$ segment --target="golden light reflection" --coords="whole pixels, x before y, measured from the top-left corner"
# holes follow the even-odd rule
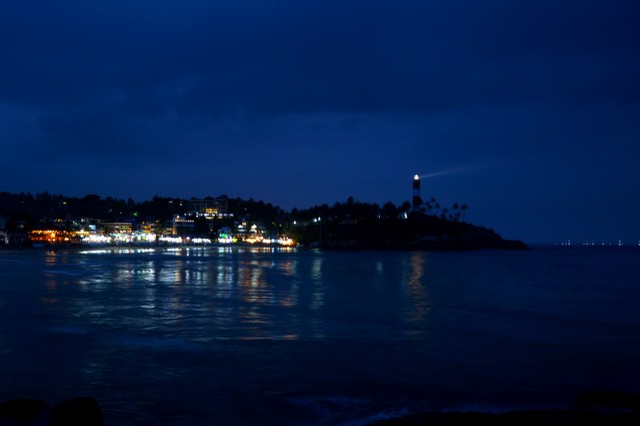
[[[297,269],[298,261],[296,260],[285,260],[278,263],[278,269],[286,276],[295,276],[297,273]]]
[[[104,248],[93,250],[72,251],[69,256],[61,252],[46,254],[43,258],[45,265],[45,283],[48,294],[42,299],[43,303],[74,303],[80,315],[91,316],[93,321],[113,321],[122,312],[126,312],[127,321],[139,321],[140,326],[153,327],[158,318],[174,321],[202,317],[229,333],[235,334],[232,330],[247,338],[260,338],[282,340],[294,340],[299,338],[296,329],[296,311],[291,308],[298,306],[304,280],[299,276],[300,260],[277,254],[291,249],[254,247],[238,249],[163,247],[154,249],[122,248]],[[304,263],[304,276],[314,275],[310,283],[315,283],[312,300],[306,299],[304,303],[311,303],[316,310],[325,303],[321,286],[323,259],[319,256],[310,263]],[[73,299],[62,297],[68,291],[79,291],[78,296]],[[199,314],[193,314],[192,309],[196,309]]]
[[[48,267],[55,265],[57,261],[57,257],[56,252],[52,251],[48,251],[46,254],[45,259],[45,263],[47,266]]]
[[[243,301],[249,303],[259,303],[266,304],[269,300],[269,292],[263,289],[265,283],[262,270],[257,261],[241,264],[238,270],[238,278],[240,289],[240,293]]]
[[[185,271],[184,270],[184,263],[179,261],[173,269],[173,283],[181,285],[182,283],[183,285]]]
[[[45,285],[48,291],[56,291],[58,283],[57,277],[53,270],[45,270]],[[55,252],[48,252],[45,257],[45,262],[46,268],[51,268],[55,266],[57,261],[56,254]]]
[[[423,280],[427,255],[423,252],[415,252],[411,254],[409,262],[409,273],[404,282],[406,292],[409,297],[410,308],[408,318],[409,321],[419,323],[423,322],[430,309],[428,301],[428,295]]]
[[[45,286],[48,291],[56,291],[57,287],[57,282],[54,277],[53,277],[49,275],[46,280],[45,282]]]

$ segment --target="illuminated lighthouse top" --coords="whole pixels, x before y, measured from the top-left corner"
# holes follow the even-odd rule
[[[422,204],[421,198],[420,195],[420,178],[418,174],[415,174],[413,180],[413,190],[412,205],[413,211],[417,211]]]

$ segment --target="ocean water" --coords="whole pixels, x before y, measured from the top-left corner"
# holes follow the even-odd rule
[[[317,425],[362,425],[379,419],[428,410],[477,410],[494,412],[522,408],[553,408],[569,406],[579,392],[590,389],[640,390],[640,248],[536,248],[527,252],[489,251],[465,252],[341,252],[316,250],[178,247],[149,249],[127,248],[45,251],[0,251],[0,401],[20,396],[43,399],[53,404],[82,394],[97,398],[108,425],[266,424]]]

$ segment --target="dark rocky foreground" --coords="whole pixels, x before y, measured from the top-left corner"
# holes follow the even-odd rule
[[[558,426],[572,425],[593,426],[623,426],[640,425],[640,394],[628,392],[604,391],[590,391],[579,395],[573,407],[569,409],[559,410],[522,410],[503,413],[457,412],[431,412],[417,414],[376,422],[377,426],[415,426],[420,425],[439,426],[443,425],[452,426]]]
[[[61,403],[52,407],[44,401],[24,398],[18,398],[7,401],[0,404],[0,426],[26,425],[33,426],[43,426],[48,425],[52,426],[73,425],[100,426],[104,424],[100,408],[96,400],[90,397],[79,397]]]
[[[502,413],[456,412],[428,412],[375,422],[374,425],[383,426],[427,425],[432,426],[561,426],[569,425],[596,426],[640,426],[640,394],[631,392],[617,391],[601,391],[595,390],[580,394],[571,408],[559,410],[521,410]],[[52,407],[42,400],[19,398],[0,403],[0,426],[10,426],[19,425],[40,426],[49,425],[53,426],[72,425],[103,426],[104,422],[100,408],[96,400],[90,397],[79,397],[61,403]]]

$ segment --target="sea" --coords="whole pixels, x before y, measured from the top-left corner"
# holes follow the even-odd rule
[[[533,247],[528,251],[485,250],[464,252],[387,251],[329,251],[314,249],[248,247],[179,247],[123,247],[0,251],[0,401],[21,397],[39,399],[54,404],[79,396],[92,396],[99,402],[106,425],[367,425],[379,420],[427,411],[465,411],[500,412],[518,409],[569,408],[580,392],[596,389],[640,392],[640,247]]]

